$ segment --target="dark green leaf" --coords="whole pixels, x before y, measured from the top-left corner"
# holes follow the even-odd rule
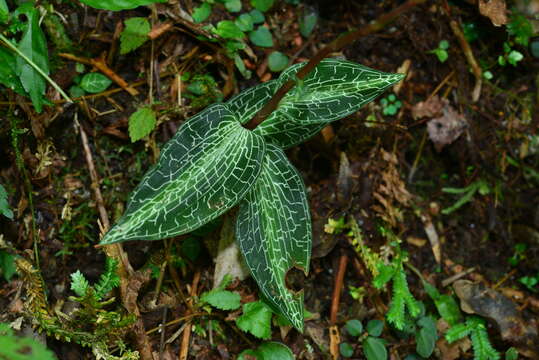
[[[341,355],[342,356],[347,358],[352,357],[354,353],[354,349],[351,344],[347,343],[348,342],[344,342],[339,344],[339,351]]]
[[[274,51],[269,55],[268,60],[268,66],[270,70],[274,72],[278,72],[283,70],[288,66],[289,58],[284,54],[280,52],[276,51]]]
[[[14,335],[9,325],[0,322],[0,359],[13,360],[55,360],[56,358],[53,353],[49,350],[40,342],[30,337],[19,337]]]
[[[6,23],[9,17],[9,9],[5,0],[0,0],[0,23]]]
[[[12,220],[13,218],[13,213],[11,209],[9,207],[8,199],[8,195],[6,191],[2,185],[0,185],[0,214],[1,214]]]
[[[212,9],[211,5],[207,2],[203,2],[199,7],[194,8],[194,10],[192,16],[195,23],[199,23],[205,21],[210,15],[212,11]]]
[[[262,123],[253,131],[264,137],[267,141],[275,144],[282,148],[287,148],[304,141],[314,135],[329,123],[353,113],[379,95],[388,87],[404,78],[402,74],[390,74],[371,69],[355,63],[336,59],[325,59],[299,84],[289,91],[281,101],[278,108]],[[301,63],[288,68],[279,76],[277,89],[284,82],[288,80],[295,80],[295,75],[305,63]]]
[[[114,227],[103,237],[102,244],[106,244],[134,239],[143,240],[156,240],[188,233],[215,219],[236,204],[244,197],[256,180],[260,172],[265,151],[265,145],[263,139],[252,132],[243,128],[226,106],[218,102],[184,123],[173,138],[163,147],[159,161],[144,177],[132,194],[125,213]]]
[[[237,219],[236,234],[238,243],[251,272],[265,298],[299,330],[303,330],[303,292],[293,293],[285,286],[285,275],[293,266],[308,274],[312,238],[310,216],[304,184],[297,170],[291,165],[283,151],[276,146],[268,145],[262,171],[255,184],[240,205]]]
[[[22,95],[27,95],[20,81],[16,71],[16,59],[14,55],[8,50],[0,46],[0,64],[2,64],[0,67],[0,83],[18,93]]]
[[[228,39],[240,39],[244,37],[244,34],[237,25],[233,22],[229,20],[224,20],[222,21],[221,21],[217,24],[217,28],[215,29],[215,33],[223,38]]]
[[[371,320],[367,323],[366,329],[369,335],[376,336],[380,336],[382,333],[384,325],[383,321],[375,319]]]
[[[265,27],[260,25],[257,29],[249,33],[249,38],[252,43],[257,46],[264,47],[272,47],[273,45],[273,40],[271,32]]]
[[[456,324],[460,321],[462,317],[460,309],[454,297],[449,295],[441,295],[438,299],[434,301],[437,309],[440,315],[448,324],[452,326]]]
[[[39,26],[39,12],[34,8],[25,14],[28,16],[28,25],[18,45],[18,49],[46,74],[49,74],[49,65],[47,45],[45,37]],[[25,60],[19,56],[16,59],[16,72],[24,88],[29,95],[37,112],[41,112],[44,101],[43,97],[46,89],[46,83],[44,78]]]
[[[235,23],[241,31],[246,32],[252,31],[254,27],[253,22],[251,15],[247,14],[241,14],[235,21]]]
[[[221,310],[234,310],[238,309],[241,305],[240,301],[241,299],[240,295],[236,292],[233,292],[225,290],[212,290],[201,295],[200,300],[209,304],[212,306]]]
[[[156,123],[156,118],[155,114],[151,108],[147,107],[142,107],[135,112],[130,116],[128,121],[129,129],[129,135],[132,142],[137,141],[150,134],[155,127]]]
[[[124,21],[125,27],[120,36],[120,54],[125,54],[130,52],[136,49],[145,43],[149,39],[148,34],[151,28],[150,24],[146,18],[140,17],[134,17]]]
[[[227,0],[225,3],[225,5],[226,9],[230,12],[240,12],[242,7],[241,0]]]
[[[303,13],[299,20],[299,26],[300,32],[305,38],[309,37],[317,23],[318,19],[318,15],[317,12],[310,8],[305,8]]]
[[[274,0],[251,0],[251,5],[256,9],[260,11],[264,12],[268,10],[273,6]]]
[[[293,360],[295,359],[294,355],[290,349],[285,345],[281,343],[275,342],[266,342],[262,344],[257,348],[258,355],[259,353],[262,359],[263,360]]]
[[[3,250],[0,250],[0,269],[2,272],[4,279],[9,282],[13,276],[16,272],[15,259],[14,255],[11,254]]]
[[[432,318],[428,317],[423,317],[417,322],[420,328],[416,335],[416,352],[421,356],[425,358],[429,358],[433,351],[437,339],[437,335],[436,324]]]
[[[79,0],[83,3],[97,9],[110,10],[117,11],[136,8],[137,7],[147,5],[154,3],[162,2],[166,2],[166,0]]]
[[[104,91],[110,86],[112,82],[109,78],[104,75],[100,73],[89,73],[84,75],[79,86],[87,92],[92,93],[99,93]]]
[[[265,17],[263,13],[256,9],[254,9],[249,12],[249,15],[251,15],[254,24],[260,24],[265,22]]]
[[[357,337],[361,335],[363,331],[363,327],[362,323],[358,320],[357,319],[353,319],[346,322],[345,327],[348,333],[352,336]]]
[[[388,357],[387,351],[384,342],[380,339],[375,337],[369,336],[362,342],[363,348],[363,352],[367,359],[368,360],[386,360]]]
[[[242,330],[262,339],[268,339],[271,335],[271,323],[272,311],[264,302],[260,301],[254,302],[243,304],[243,314],[236,319],[237,326]]]

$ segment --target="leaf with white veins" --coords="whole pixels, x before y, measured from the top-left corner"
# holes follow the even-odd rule
[[[262,171],[254,186],[240,205],[236,228],[236,234],[238,242],[246,261],[266,300],[290,321],[299,330],[303,330],[303,292],[293,293],[285,286],[285,275],[293,266],[308,274],[312,238],[310,216],[305,188],[301,177],[297,171],[290,163],[282,150],[275,146],[268,144]]]
[[[343,118],[355,112],[361,107],[376,98],[386,89],[402,79],[404,75],[381,72],[350,61],[334,59],[324,59],[282,99],[277,109],[271,113],[267,119],[253,131],[263,136],[267,142],[275,144],[282,148],[287,148],[302,142],[314,135],[329,123]],[[279,76],[277,88],[290,79],[296,80],[296,74],[306,63],[300,63],[288,68]]]
[[[124,214],[118,222],[104,237],[101,244],[107,244],[129,240],[156,240],[184,234],[194,230],[222,214],[240,201],[255,182],[260,172],[265,151],[265,143],[261,137],[243,128],[234,115],[222,104],[215,104],[184,123],[175,136],[163,147],[161,156],[157,164],[148,172],[132,194]]]

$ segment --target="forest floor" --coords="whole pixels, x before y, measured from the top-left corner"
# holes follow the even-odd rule
[[[308,190],[313,226],[313,251],[309,276],[291,272],[287,278],[290,287],[303,289],[308,313],[303,333],[274,321],[269,339],[286,344],[298,359],[339,358],[339,343],[352,344],[351,358],[364,359],[362,343],[343,328],[348,320],[384,320],[393,295],[390,288],[374,288],[367,255],[356,244],[361,242],[382,259],[401,254],[406,261],[405,271],[411,293],[436,320],[439,335],[431,358],[452,359],[479,358],[467,339],[449,345],[443,335],[448,326],[423,286],[422,279],[456,300],[463,311],[486,320],[489,341],[502,357],[511,347],[527,358],[538,358],[539,272],[539,40],[529,35],[525,46],[515,23],[524,17],[538,35],[537,0],[507,3],[507,12],[481,0],[433,1],[414,7],[377,32],[367,35],[334,55],[381,71],[406,73],[405,80],[356,113],[330,125],[308,141],[286,152],[301,174]],[[90,307],[86,318],[71,321],[68,314],[79,305],[71,288],[72,274],[79,271],[94,284],[105,270],[105,248],[97,248],[105,216],[112,224],[123,212],[129,193],[158,158],[160,146],[170,139],[182,123],[211,103],[225,99],[253,85],[278,77],[268,66],[268,55],[275,50],[287,55],[291,63],[307,61],[326,44],[347,31],[367,26],[369,22],[399,6],[400,1],[278,1],[265,15],[264,23],[273,35],[273,47],[254,46],[240,54],[251,79],[246,79],[225,54],[223,41],[207,41],[203,25],[234,19],[253,8],[247,0],[236,14],[217,2],[209,18],[196,25],[187,15],[202,2],[189,0],[118,12],[98,10],[64,1],[54,8],[69,25],[65,29],[74,46],[71,50],[60,49],[47,29],[52,78],[65,90],[78,83],[83,72],[93,71],[91,59],[107,63],[109,70],[130,84],[130,92],[113,83],[107,90],[78,97],[74,104],[65,104],[52,87],[47,94],[53,103],[37,114],[28,99],[7,91],[0,92],[0,113],[7,114],[0,123],[0,183],[6,189],[13,219],[0,215],[0,266],[5,278],[0,280],[0,320],[44,341],[59,359],[94,359],[91,336],[85,346],[67,340],[85,332],[117,340],[102,351],[119,356],[121,346],[153,359],[235,359],[244,349],[254,349],[263,341],[237,327],[238,311],[224,311],[198,305],[197,296],[212,289],[218,239],[226,234],[221,223],[190,237],[148,242],[131,241],[121,244],[134,271],[122,293],[117,291],[109,304]],[[151,21],[153,38],[126,55],[120,54],[120,32],[126,19],[144,17]],[[386,323],[381,337],[392,360],[415,355],[418,340],[415,332],[398,331]],[[127,118],[141,106],[151,104],[158,121],[150,135],[132,143]],[[242,304],[258,299],[258,287],[252,278],[230,283],[226,289],[240,293]],[[317,22],[312,32],[301,28],[314,18]],[[30,325],[40,324],[41,333]],[[490,0],[500,6],[505,0]],[[99,187],[102,199],[95,199]]]

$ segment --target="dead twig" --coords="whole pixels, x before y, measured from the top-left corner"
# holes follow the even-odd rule
[[[90,65],[94,67],[108,77],[131,95],[134,96],[140,94],[137,90],[129,85],[126,81],[113,71],[106,63],[104,57],[100,57],[95,59],[91,58],[84,58],[80,57],[67,53],[60,53],[59,56],[70,60],[85,64]]]
[[[469,64],[476,79],[475,87],[472,93],[472,102],[477,102],[480,96],[482,84],[482,71],[477,62],[473,54],[473,52],[468,42],[465,37],[463,32],[459,24],[453,19],[450,23],[450,27],[457,38],[467,60]]]
[[[185,330],[184,329],[179,355],[179,360],[186,360],[189,352],[189,346],[191,331],[190,321],[188,321]],[[197,292],[198,285],[201,274],[199,270],[194,275],[191,288],[190,295],[192,297],[196,296]],[[192,298],[187,301],[192,305]]]

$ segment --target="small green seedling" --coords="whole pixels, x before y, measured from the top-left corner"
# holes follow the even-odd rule
[[[379,320],[370,320],[367,324],[364,330],[362,323],[357,319],[347,321],[345,328],[349,335],[358,338],[358,343],[361,343],[363,353],[368,360],[386,360],[388,357],[385,340],[380,338],[385,324]],[[347,358],[352,357],[355,351],[355,347],[347,342],[343,342],[339,345],[339,349],[342,356]]]
[[[397,114],[399,110],[402,106],[402,102],[399,100],[397,98],[394,94],[391,94],[385,98],[381,99],[380,103],[381,103],[383,110],[383,114],[392,116]]]
[[[267,103],[282,84],[297,79],[296,74],[306,63],[297,64],[283,71],[279,78],[246,90],[225,103],[215,103],[184,123],[173,138],[163,147],[159,161],[145,176],[131,195],[125,213],[100,242],[104,245],[130,240],[157,240],[189,233],[214,220],[233,207],[240,206],[236,215],[236,238],[247,265],[260,288],[264,299],[273,311],[286,317],[294,327],[302,331],[304,315],[303,292],[291,292],[285,285],[285,275],[292,267],[308,274],[312,241],[311,222],[305,186],[299,173],[286,157],[284,150],[308,139],[330,123],[355,112],[402,78],[402,74],[387,74],[347,61],[335,59],[325,59],[297,86],[287,93],[270,116],[253,130],[242,127]],[[244,305],[244,314],[252,307],[252,303]]]
[[[450,344],[469,335],[472,342],[472,346],[474,351],[474,359],[487,360],[498,360],[500,357],[499,353],[494,349],[489,339],[484,320],[477,316],[468,316],[465,322],[452,326],[445,335],[445,338]]]
[[[447,51],[449,47],[449,42],[446,40],[441,40],[438,45],[438,48],[432,50],[427,53],[435,54],[440,62],[443,63],[447,60],[449,55]]]
[[[508,258],[508,262],[511,266],[516,267],[519,263],[525,259],[526,259],[526,256],[527,244],[523,243],[518,243],[514,245],[514,252],[512,256]]]
[[[479,179],[468,186],[464,188],[442,188],[442,192],[452,194],[461,194],[462,196],[456,203],[449,207],[442,210],[442,214],[448,215],[455,211],[464,205],[472,200],[474,196],[478,191],[482,195],[487,195],[492,191],[489,185],[484,179]]]
[[[506,42],[504,44],[504,55],[500,55],[498,58],[498,64],[502,66],[506,66],[508,64],[515,66],[524,58],[524,55],[520,52],[516,50],[512,49],[510,43]]]
[[[525,276],[518,279],[518,281],[522,284],[529,290],[533,292],[538,292],[537,288],[536,287],[538,283],[539,285],[539,272],[534,276]]]

